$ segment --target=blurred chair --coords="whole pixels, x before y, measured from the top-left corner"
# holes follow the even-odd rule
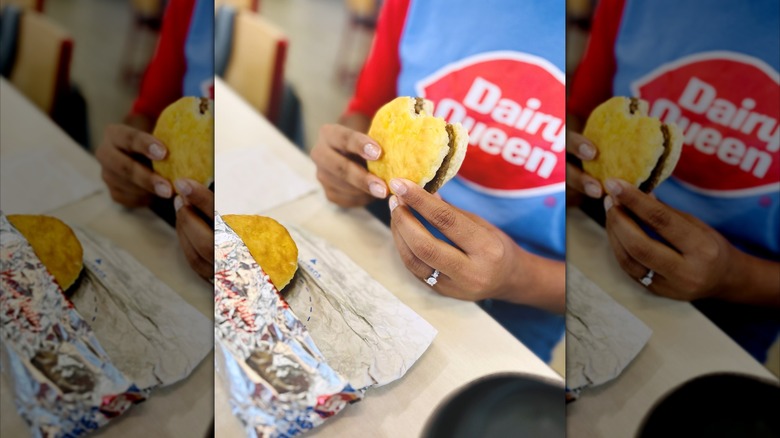
[[[52,114],[60,98],[70,89],[70,66],[73,48],[73,41],[70,35],[66,31],[43,15],[30,10],[23,13],[19,22],[15,60],[11,69],[9,78],[13,85],[24,94],[37,106],[47,114]]]
[[[122,80],[128,85],[137,86],[145,70],[151,53],[147,54],[139,67],[136,61],[139,43],[144,36],[153,38],[156,42],[161,25],[164,12],[167,5],[167,0],[130,0],[132,19],[132,24],[129,28],[125,41],[120,70]]]
[[[41,110],[46,113],[69,135],[89,151],[89,132],[87,114],[87,103],[79,89],[70,82],[70,65],[74,42],[67,32],[43,15],[31,10],[23,11],[15,5],[7,5],[2,8],[0,35],[0,66],[3,76],[8,77],[11,83]]]
[[[30,10],[34,10],[38,12],[44,12],[44,0],[0,0],[0,9],[7,5],[13,5],[23,9]]]
[[[278,123],[284,87],[284,66],[288,42],[283,32],[258,14],[245,10],[240,10],[235,14],[230,55],[224,73],[224,78],[227,83],[256,109],[274,124]]]
[[[215,7],[218,8],[221,6],[230,6],[238,10],[244,9],[249,10],[255,12],[260,12],[260,0],[215,0]]]
[[[336,76],[339,82],[346,88],[352,88],[357,77],[364,63],[372,39],[382,2],[381,0],[346,0],[347,11],[349,16],[347,25],[342,34],[342,40],[336,58]],[[356,52],[354,42],[362,37],[363,47]]]
[[[230,6],[218,6],[215,14],[214,37],[215,76],[224,77],[230,56],[231,52],[234,29],[235,16],[237,12],[237,8]]]
[[[9,4],[0,7],[0,75],[7,78],[10,74],[11,69],[13,66],[16,50],[17,39],[19,24],[21,17],[22,11],[18,6]]]
[[[271,90],[263,94],[267,96],[270,108],[265,110],[260,106],[253,103],[256,109],[270,119],[284,135],[301,149],[305,148],[303,125],[302,107],[300,99],[293,87],[283,79],[286,45],[286,40],[278,29],[272,32],[271,40],[277,39],[275,57],[259,50],[255,53],[248,53],[250,48],[242,47],[254,41],[253,33],[244,29],[249,37],[247,41],[240,43],[238,48],[234,48],[234,40],[238,37],[235,27],[236,17],[242,9],[227,5],[222,5],[217,8],[215,19],[215,37],[214,41],[215,73],[226,80],[235,90],[251,103],[253,99],[259,99],[262,95],[254,90],[249,90],[241,84],[237,84],[236,77],[240,75],[237,69],[245,69],[243,76],[250,84],[257,77],[262,79],[265,71],[273,70],[273,78],[264,82],[258,81],[256,85],[266,87]],[[226,78],[229,64],[231,69],[232,82]],[[255,60],[240,59],[248,56]],[[245,12],[251,16],[259,18],[257,15]],[[278,116],[273,116],[275,111]]]

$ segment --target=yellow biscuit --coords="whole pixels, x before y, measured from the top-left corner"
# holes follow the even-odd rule
[[[392,178],[402,178],[409,179],[433,193],[456,174],[464,160],[468,144],[468,132],[458,123],[450,125],[442,118],[432,116],[433,110],[433,102],[420,98],[398,97],[385,105],[374,115],[368,135],[378,143],[384,152],[379,159],[367,163],[368,171],[382,178],[387,184]]]
[[[645,100],[622,97],[614,97],[600,105],[592,112],[586,124],[583,135],[592,141],[598,149],[598,156],[593,160],[583,161],[583,169],[603,183],[607,178],[620,178],[648,192],[670,175],[678,160],[682,147],[682,138],[676,125],[665,125],[657,118],[648,116],[648,104]]]
[[[168,154],[164,160],[153,161],[153,169],[162,176],[171,181],[181,178],[190,178],[207,186],[213,179],[214,171],[214,154],[213,101],[206,98],[190,97],[183,97],[166,108],[161,114],[157,121],[153,134],[157,138],[162,141],[168,150]]]
[[[297,263],[298,251],[297,246],[286,228],[273,219],[268,217],[253,215],[223,215],[222,219],[242,240],[255,260],[268,275],[273,283],[279,291],[286,286],[293,277],[298,267]]]
[[[37,215],[7,215],[8,220],[24,237],[32,247],[36,255],[51,274],[63,292],[72,286],[78,278],[83,268],[83,249],[78,239],[70,227],[58,219],[53,217]]]

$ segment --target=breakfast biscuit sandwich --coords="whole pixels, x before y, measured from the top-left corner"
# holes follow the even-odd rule
[[[368,162],[368,171],[382,178],[387,184],[392,178],[406,178],[423,187],[430,193],[434,193],[457,173],[465,157],[468,146],[468,133],[459,123],[449,124],[442,118],[433,116],[433,102],[417,97],[399,97],[379,108],[372,121],[368,135],[378,142],[383,152],[378,160]]]
[[[188,178],[208,186],[214,177],[213,110],[213,101],[207,98],[200,97],[183,97],[167,107],[158,118],[153,135],[163,142],[168,150],[168,154],[165,159],[152,162],[154,171],[171,181],[181,178]]]
[[[55,281],[67,295],[78,279],[83,269],[83,249],[77,237],[71,228],[59,219],[50,216],[34,215],[8,215],[7,218],[11,225],[26,239],[41,262],[52,275]]]
[[[597,146],[598,154],[594,160],[583,161],[583,169],[602,183],[609,178],[620,178],[638,187],[644,192],[649,193],[670,175],[678,162],[682,149],[682,134],[675,124],[664,124],[657,118],[648,116],[648,102],[637,98],[613,97],[594,109],[587,121],[583,134]]]
[[[268,276],[276,288],[281,291],[292,279],[297,269],[298,248],[286,228],[272,218],[255,215],[225,215],[221,218],[242,240],[257,263]]]

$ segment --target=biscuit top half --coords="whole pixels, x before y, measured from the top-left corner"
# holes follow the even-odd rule
[[[8,220],[19,233],[26,239],[41,262],[46,268],[63,291],[67,290],[76,282],[83,268],[83,249],[77,237],[71,228],[60,220],[54,217],[38,215],[7,215]]]
[[[378,143],[383,152],[378,160],[368,162],[368,171],[388,182],[394,178],[404,178],[424,186],[433,179],[449,152],[449,136],[446,128],[447,124],[444,119],[432,116],[433,104],[427,100],[409,97],[398,97],[385,105],[375,114],[368,135]]]
[[[272,218],[255,215],[225,215],[221,218],[242,240],[252,256],[261,268],[269,277],[274,286],[280,291],[291,281],[297,269],[298,248],[294,241],[285,227]]]
[[[642,183],[649,179],[664,152],[664,137],[661,121],[657,118],[648,117],[648,105],[646,101],[621,97],[613,97],[594,109],[587,121],[583,134],[596,145],[598,152],[596,159],[583,162],[583,169],[603,183],[607,178],[620,178],[638,187]]]
[[[199,97],[183,97],[164,109],[158,119],[153,134],[157,138],[163,142],[169,153],[164,160],[151,162],[155,171],[172,182],[179,178],[189,178],[207,186],[214,178],[214,126],[213,103],[210,99]]]

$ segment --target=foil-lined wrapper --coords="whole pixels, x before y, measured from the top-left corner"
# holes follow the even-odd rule
[[[51,275],[36,256],[31,246],[11,224],[4,215],[0,214],[0,338],[2,342],[0,357],[3,372],[12,383],[17,410],[29,425],[34,437],[81,436],[106,424],[134,404],[145,400],[149,392],[140,389],[114,366],[89,325],[66,298]]]
[[[364,391],[354,389],[347,380],[331,367],[313,341],[307,328],[292,311],[240,239],[217,214],[215,218],[215,324],[216,374],[227,385],[232,411],[245,425],[248,435],[252,437],[269,437],[294,436],[319,425],[349,404],[362,398]]]

